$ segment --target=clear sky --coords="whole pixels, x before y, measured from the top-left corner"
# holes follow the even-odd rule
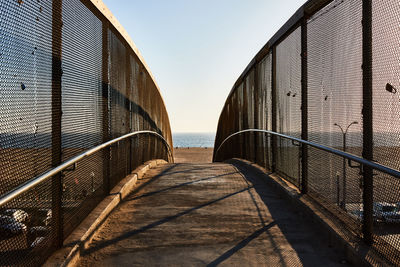
[[[215,132],[219,116],[226,98],[234,83],[247,65],[259,50],[306,0],[162,0],[161,0],[102,0],[127,31],[139,49],[155,78],[160,88],[165,101],[173,132]]]

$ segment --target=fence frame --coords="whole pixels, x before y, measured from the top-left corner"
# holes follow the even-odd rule
[[[88,10],[101,24],[100,30],[95,32],[101,41],[99,45],[101,52],[101,74],[99,82],[99,92],[100,99],[98,112],[102,112],[98,128],[100,139],[96,144],[100,144],[85,151],[63,162],[63,134],[62,129],[63,99],[63,57],[67,38],[63,34],[63,12],[68,11],[64,5],[69,0],[53,0],[49,5],[50,9],[48,17],[52,22],[48,33],[51,43],[51,60],[48,65],[50,75],[49,80],[51,87],[50,95],[51,99],[51,108],[48,113],[51,118],[51,128],[49,145],[51,165],[46,166],[45,173],[29,176],[13,189],[0,195],[0,208],[45,181],[50,181],[50,192],[52,218],[49,227],[50,231],[49,240],[52,248],[38,256],[40,260],[44,260],[45,255],[62,246],[66,233],[64,233],[63,189],[64,171],[70,171],[67,167],[72,166],[73,171],[76,162],[102,149],[102,160],[97,164],[102,165],[102,188],[98,195],[107,196],[111,190],[111,145],[123,141],[127,142],[127,171],[132,171],[134,157],[133,146],[131,141],[132,137],[140,135],[149,140],[149,144],[139,148],[149,160],[158,155],[173,163],[173,147],[171,130],[168,115],[163,97],[157,84],[150,70],[133,41],[122,26],[101,1],[93,0],[76,0],[76,8]],[[126,72],[126,83],[127,93],[123,95],[124,101],[123,113],[126,117],[125,127],[128,133],[111,140],[111,100],[110,93],[113,89],[110,85],[110,63],[111,59],[110,50],[111,31],[126,51],[126,63],[121,65],[121,70]],[[131,67],[131,58],[139,68],[138,80],[146,77],[147,82],[138,84],[138,104],[129,93],[134,90],[131,79],[135,72]],[[141,123],[138,130],[133,133],[132,120],[132,114],[134,106],[138,114],[137,119],[141,121],[148,120],[147,124]],[[139,164],[146,158],[142,157],[135,164]],[[151,102],[153,98],[158,102],[153,106]],[[147,85],[152,88],[143,88]],[[8,23],[14,23],[11,19]]]
[[[220,131],[226,124],[227,118],[224,113],[225,108],[239,85],[245,81],[251,71],[258,68],[259,63],[270,53],[272,62],[271,67],[271,85],[272,109],[271,113],[272,124],[270,142],[272,162],[271,171],[276,172],[277,168],[277,122],[277,90],[276,49],[277,45],[295,30],[300,27],[301,33],[301,139],[297,140],[301,143],[301,182],[299,188],[303,194],[308,194],[308,145],[302,141],[308,141],[308,73],[307,66],[308,62],[307,57],[307,22],[310,17],[333,1],[334,0],[309,0],[292,15],[291,17],[261,49],[250,62],[234,84],[228,96],[218,122],[218,129],[215,140],[213,160],[216,162],[218,149],[230,134],[240,132],[244,130],[233,127],[228,130]],[[365,160],[369,162],[373,162],[373,140],[372,77],[372,0],[362,0],[362,8],[362,49],[362,93],[363,97],[362,106],[363,137],[362,146],[362,155]],[[363,187],[362,186],[364,214],[362,225],[362,234],[364,242],[369,245],[373,245],[373,166],[363,163],[364,167],[359,171],[362,173]]]

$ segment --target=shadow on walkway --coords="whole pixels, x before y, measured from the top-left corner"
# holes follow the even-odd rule
[[[337,258],[338,255],[329,247],[326,240],[324,240],[324,235],[318,232],[313,226],[307,218],[304,218],[302,213],[289,205],[288,201],[284,200],[278,202],[270,197],[273,194],[277,195],[270,186],[266,183],[266,179],[271,179],[267,176],[271,173],[265,173],[248,163],[234,159],[226,161],[237,168],[247,183],[252,185],[257,194],[268,208],[274,221],[281,231],[289,243],[296,252],[303,266],[316,266],[316,258],[327,263],[331,262],[330,266],[334,265],[349,266],[344,259],[346,255],[341,255],[341,257]],[[248,191],[258,211],[260,210],[252,192]],[[269,240],[274,243],[274,238],[267,233]],[[283,259],[278,246],[276,251],[280,254],[281,259]],[[290,217],[298,220],[294,221],[290,221]],[[284,202],[285,206],[280,205]],[[262,217],[260,213],[260,221]],[[286,264],[281,265],[286,267]]]
[[[245,188],[243,189],[238,191],[224,196],[195,207],[165,218],[147,225],[136,230],[131,231],[123,234],[116,238],[102,242],[102,243],[85,251],[83,255],[89,254],[93,252],[101,249],[110,245],[118,242],[124,239],[130,238],[140,233],[170,221],[178,218],[189,213],[202,208],[213,204],[217,202],[225,199],[235,195],[249,190],[249,188]]]
[[[243,257],[249,253],[254,263],[270,266],[275,263],[281,266],[339,266],[344,255],[339,255],[331,250],[307,221],[266,183],[264,179],[270,179],[266,174],[244,162],[232,159],[226,164],[184,164],[173,164],[160,168],[160,172],[150,179],[142,179],[142,183],[123,201],[122,205],[132,205],[121,211],[125,229],[115,229],[113,237],[106,236],[81,253],[83,257],[95,254],[101,256],[105,248],[121,245],[125,250],[121,252],[113,252],[112,257],[118,257],[119,253],[126,253],[128,244],[123,241],[137,239],[140,246],[133,244],[130,251],[133,260],[135,253],[141,253],[138,248],[146,250],[148,254],[140,254],[157,261],[163,257],[171,257],[171,253],[162,251],[168,248],[174,251],[176,264],[181,262],[180,251],[190,248],[189,253],[194,253],[193,260],[199,260],[207,266],[216,266],[224,263],[249,264]],[[120,221],[116,221],[113,227],[119,225]],[[177,242],[169,242],[177,237]],[[129,220],[126,212],[130,213]],[[272,259],[272,263],[265,260]]]

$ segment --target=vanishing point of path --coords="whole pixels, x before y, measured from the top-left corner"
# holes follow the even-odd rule
[[[335,253],[319,236],[301,215],[291,208],[289,204],[263,182],[266,177],[257,170],[239,162],[234,161],[230,163],[198,163],[164,164],[148,171],[143,179],[139,180],[136,189],[109,217],[96,234],[90,247],[85,250],[78,265],[83,266],[257,266],[345,266],[342,260],[345,256]]]

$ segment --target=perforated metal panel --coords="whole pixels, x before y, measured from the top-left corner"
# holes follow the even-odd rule
[[[266,129],[298,138],[302,137],[318,144],[347,152],[379,163],[395,170],[400,168],[399,152],[400,136],[400,100],[399,96],[400,66],[399,44],[400,40],[400,4],[396,1],[376,1],[337,0],[333,1],[308,1],[256,55],[236,82],[226,102],[219,121],[214,151],[214,161],[220,161],[235,157],[241,157],[271,169],[298,187],[302,192],[310,195],[343,223],[338,224],[339,228],[344,228],[359,236],[382,256],[395,265],[400,265],[400,233],[398,225],[400,221],[400,179],[376,170],[371,173],[370,168],[347,160],[343,157],[309,146],[301,150],[289,139],[278,137],[269,138],[267,134],[259,134],[254,131],[241,131],[248,128]],[[249,82],[255,70],[258,81],[253,90]],[[226,116],[233,110],[237,116]],[[371,264],[376,264],[374,259],[370,259]],[[232,136],[222,144],[223,139]],[[372,17],[369,11],[372,4]],[[372,39],[370,34],[372,21]],[[254,144],[251,140],[255,135]]]
[[[4,193],[18,185],[50,168],[51,164],[51,78],[52,72],[51,65],[52,61],[51,52],[51,21],[52,7],[50,2],[38,3],[34,1],[25,2],[20,4],[16,1],[0,1],[1,18],[0,23],[0,85],[1,89],[0,104],[0,193]]]
[[[373,73],[373,122],[374,160],[380,163],[395,169],[400,170],[400,58],[400,32],[399,28],[400,22],[400,3],[397,1],[373,1],[372,10],[372,32],[373,36],[372,49],[373,57],[372,61]],[[376,171],[374,178],[374,203],[387,203],[388,209],[395,209],[397,203],[400,203],[400,179],[389,176]],[[399,253],[395,253],[398,249],[400,245],[400,233],[398,224],[394,224],[389,226],[379,225],[375,228],[375,239],[376,245],[381,253],[390,257],[395,257],[398,263],[400,261],[400,257]],[[391,218],[385,218],[387,221]]]
[[[298,28],[276,46],[276,84],[277,106],[277,127],[276,131],[285,134],[297,137],[301,137],[301,30]],[[277,170],[298,186],[300,183],[300,148],[292,144],[290,140],[279,138],[277,140],[278,153],[277,156]]]
[[[362,118],[361,114],[362,108],[362,40],[361,7],[359,1],[334,1],[311,17],[308,21],[308,52],[308,114],[309,140],[361,156],[362,146]],[[359,170],[350,168],[345,159],[309,147],[309,187],[311,191],[321,196],[329,202],[338,206],[352,205],[355,209],[360,206],[361,200],[360,176]]]
[[[109,29],[109,67],[110,83],[109,87],[110,99],[110,119],[111,139],[122,135],[128,133],[129,129],[128,110],[128,104],[127,99],[128,95],[127,84],[127,69],[126,65],[128,57],[125,46],[119,38]],[[112,176],[111,183],[112,187],[118,183],[118,181],[127,175],[129,170],[128,169],[129,146],[128,141],[122,141],[111,147],[111,172]]]
[[[51,148],[51,139],[52,67],[51,43],[52,25],[52,7],[51,2],[23,1],[0,1],[0,153],[0,196],[32,178],[51,168],[52,159]],[[37,226],[45,224],[41,219],[41,211],[52,207],[51,189],[51,182],[43,183],[0,208],[0,224],[2,230],[0,236],[0,265],[4,266],[31,265],[37,265],[51,252],[53,233],[50,221],[40,234]]]
[[[103,107],[102,88],[102,22],[78,0],[63,1],[62,12],[63,23],[62,32],[62,92],[61,96],[62,104],[61,128],[62,132],[62,160],[64,161],[90,148],[102,143],[102,127]],[[75,170],[64,172],[62,178],[63,193],[64,235],[67,236],[82,220],[101,198],[103,193],[103,153],[99,152],[78,163]]]
[[[271,90],[272,82],[272,56],[270,52],[259,64],[259,72],[258,77],[260,90],[258,95],[259,101],[259,123],[258,128],[268,130],[272,130],[272,94]],[[258,134],[261,143],[261,147],[260,152],[263,158],[262,165],[268,169],[271,169],[272,165],[271,149],[270,146],[269,136],[264,134]]]
[[[91,2],[75,0],[29,1],[0,1],[0,191],[1,197],[27,181],[34,179],[50,169],[75,156],[106,141],[132,131],[151,129],[164,136],[168,143],[172,147],[170,127],[164,103],[158,89],[143,63],[120,34]],[[0,266],[37,266],[42,264],[47,258],[109,192],[110,188],[116,184],[132,170],[147,160],[154,159],[171,160],[167,145],[158,137],[150,134],[141,134],[94,153],[14,198],[0,207]]]
[[[254,69],[248,73],[245,82],[245,102],[246,104],[245,117],[247,120],[247,128],[255,128],[255,115],[256,117],[255,110],[254,99],[255,95],[254,80]],[[245,136],[245,141],[246,153],[245,158],[247,158],[254,162],[256,161],[255,135],[252,133],[250,133]]]

